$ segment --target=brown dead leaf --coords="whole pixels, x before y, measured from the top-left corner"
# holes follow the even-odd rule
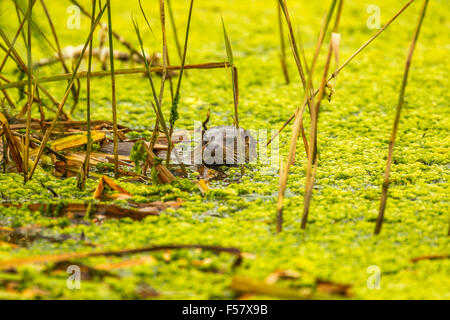
[[[112,189],[120,193],[120,194],[124,194],[129,196],[133,196],[130,193],[115,182],[110,178],[106,176],[104,176],[102,177],[105,183]]]
[[[103,194],[104,188],[104,180],[102,176],[99,180],[99,182],[94,192],[93,197],[95,199],[100,199],[102,194]]]
[[[129,197],[133,196],[127,191],[107,176],[102,176],[100,179],[96,189],[94,192],[93,198],[96,199],[100,199],[104,191],[105,184],[113,190],[114,190],[120,193],[118,194],[124,195]]]

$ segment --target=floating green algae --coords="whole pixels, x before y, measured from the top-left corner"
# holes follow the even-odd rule
[[[160,295],[147,298],[168,299],[229,299],[237,296],[229,287],[232,276],[237,275],[263,280],[275,270],[291,269],[300,273],[300,279],[282,281],[281,285],[297,288],[312,286],[316,278],[351,284],[355,299],[450,299],[450,263],[448,259],[411,262],[411,258],[423,255],[450,253],[448,196],[450,159],[448,75],[450,71],[448,37],[443,31],[450,28],[450,8],[447,0],[431,2],[413,63],[396,147],[385,221],[381,235],[373,236],[389,139],[406,52],[419,6],[414,4],[360,56],[339,75],[332,100],[323,102],[319,122],[319,141],[320,159],[307,230],[300,230],[306,167],[302,145],[298,149],[296,163],[291,170],[286,193],[284,231],[275,235],[275,214],[279,175],[270,175],[263,165],[249,165],[242,177],[238,168],[228,168],[226,181],[216,181],[204,197],[190,179],[183,179],[171,185],[120,183],[131,193],[135,202],[185,200],[181,209],[168,209],[158,217],[150,216],[139,222],[129,219],[107,220],[100,224],[73,224],[65,218],[49,217],[46,213],[14,208],[0,208],[0,226],[13,227],[40,225],[51,230],[52,234],[73,236],[68,241],[54,242],[39,239],[19,248],[0,245],[0,260],[31,256],[95,250],[80,240],[82,235],[103,250],[129,248],[160,244],[205,244],[237,247],[249,254],[235,270],[231,268],[233,257],[192,250],[173,250],[169,261],[165,260],[163,252],[152,253],[156,262],[113,271],[116,276],[95,277],[82,281],[80,290],[69,290],[66,285],[67,273],[44,272],[49,266],[19,266],[13,280],[7,272],[0,272],[0,298],[15,298],[3,290],[6,281],[17,281],[22,289],[38,287],[46,293],[36,298],[102,299],[142,298],[141,286],[153,288]],[[223,61],[226,57],[220,18],[224,16],[238,69],[241,93],[239,112],[240,125],[247,129],[278,129],[299,103],[302,95],[293,60],[287,57],[293,84],[285,85],[278,58],[279,43],[275,5],[266,1],[214,1],[197,2],[193,14],[187,63]],[[233,100],[228,70],[190,70],[183,83],[177,127],[192,130],[194,121],[203,121],[209,108],[211,112],[210,125],[232,124]],[[0,189],[3,201],[31,203],[90,201],[97,181],[88,178],[86,191],[78,191],[75,178],[58,179],[41,170],[24,187],[22,176],[15,174],[0,174]],[[151,94],[144,76],[117,76],[118,121],[134,129],[130,137],[150,137],[155,120],[150,104]],[[341,59],[345,59],[375,32],[366,28],[366,3],[349,1],[344,9],[341,30]],[[308,58],[312,53],[326,2],[290,2],[293,23],[300,27]],[[93,119],[111,120],[110,78],[92,79]],[[117,30],[137,46],[127,3],[114,2],[113,13]],[[67,30],[64,19],[56,20],[62,46],[81,44],[91,22],[83,17],[80,30]],[[157,10],[150,10],[153,33],[146,34],[147,49],[161,51]],[[383,24],[403,5],[403,1],[379,1]],[[381,289],[369,290],[367,268],[374,265],[381,269]],[[136,257],[122,258],[95,257],[73,261],[92,266]],[[187,6],[183,1],[172,1],[180,27],[185,23]],[[85,87],[82,88],[75,119],[85,119]],[[62,82],[45,85],[57,98],[61,97],[66,84]],[[290,126],[281,136],[281,155],[287,156],[290,131]],[[41,75],[62,73],[58,66],[40,69]],[[55,15],[65,16],[66,5],[52,5]],[[51,52],[35,48],[35,59],[49,56]],[[174,43],[169,43],[172,63],[178,63]],[[166,98],[163,108],[168,119],[171,103]],[[57,191],[57,199],[40,183]],[[15,78],[12,65],[6,65],[11,78]],[[15,30],[7,25],[8,36],[13,35]],[[195,261],[211,261],[199,266]],[[88,7],[89,1],[79,1]],[[20,92],[11,91],[17,98]]]

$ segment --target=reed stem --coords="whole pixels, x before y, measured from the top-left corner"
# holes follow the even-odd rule
[[[311,113],[310,144],[310,150],[308,160],[307,172],[305,188],[304,207],[301,226],[303,230],[306,226],[312,194],[317,166],[317,130],[319,113],[322,99],[326,88],[328,72],[333,52],[333,42],[331,38],[321,83],[314,107]],[[338,33],[338,31],[344,0],[339,0],[333,33]]]
[[[119,175],[118,152],[117,116],[116,97],[115,67],[114,64],[114,51],[113,47],[112,22],[111,7],[110,0],[107,0],[108,29],[109,43],[109,56],[110,60],[111,82],[112,105],[113,129],[113,142],[114,164],[114,174],[117,179]]]
[[[339,73],[357,56],[372,42],[396,20],[398,16],[399,16],[416,0],[410,0],[387,22],[385,26],[380,29],[377,33],[368,40],[349,57],[328,79],[328,83],[335,78],[336,78]],[[296,113],[295,111],[285,122],[282,126],[277,133],[272,136],[267,143],[268,146],[284,129],[294,118]],[[314,91],[314,96],[318,94],[318,90]]]
[[[74,73],[72,74],[71,79],[66,89],[65,93],[61,102],[58,107],[57,111],[53,120],[50,126],[46,131],[38,151],[35,161],[31,170],[29,174],[29,180],[31,179],[37,166],[44,150],[52,132],[58,119],[58,117],[62,110],[66,102],[72,86],[75,80],[75,76],[83,58],[86,49],[89,44],[94,32],[95,28],[99,22],[103,14],[106,9],[107,5],[105,5],[100,11],[95,21],[94,27],[91,29],[80,56],[76,64],[74,69]]]
[[[409,74],[411,63],[425,15],[429,0],[424,0],[424,2],[419,17],[414,35],[410,45],[409,51],[406,62],[401,86],[399,96],[393,127],[389,143],[389,149],[386,166],[383,184],[379,210],[379,214],[377,218],[374,234],[376,235],[380,233],[384,218],[389,185],[389,180],[392,163],[394,147],[399,125],[401,113],[404,103],[404,98]]]

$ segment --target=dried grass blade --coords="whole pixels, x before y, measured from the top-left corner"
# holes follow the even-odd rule
[[[384,218],[389,185],[389,180],[392,163],[394,147],[399,124],[402,108],[404,104],[404,99],[409,73],[413,56],[425,15],[429,0],[424,0],[424,3],[420,13],[416,28],[409,50],[407,58],[402,82],[400,90],[398,102],[392,131],[389,143],[389,149],[385,172],[383,185],[382,186],[382,193],[380,203],[379,212],[374,233],[379,234],[381,230]]]

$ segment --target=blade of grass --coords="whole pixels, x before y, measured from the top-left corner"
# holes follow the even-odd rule
[[[280,173],[280,182],[278,194],[277,211],[276,222],[277,220],[277,231],[278,233],[282,231],[282,222],[283,204],[287,183],[289,173],[289,169],[293,162],[295,156],[297,140],[299,134],[302,127],[303,115],[307,104],[313,106],[313,96],[309,94],[317,61],[330,20],[336,4],[337,0],[332,0],[329,7],[328,11],[324,17],[323,21],[317,42],[313,59],[310,69],[310,73],[306,84],[302,106],[297,108],[295,116],[295,120],[291,137],[289,153],[284,168]],[[308,158],[311,156],[308,152]],[[312,115],[312,107],[311,109],[311,117]],[[287,12],[287,7],[284,8]]]
[[[240,163],[241,170],[241,174],[245,173],[244,172],[244,161],[245,149],[242,149],[242,145],[241,136],[239,133],[239,115],[238,117],[239,99],[238,82],[237,73],[237,69],[234,63],[233,51],[232,50],[231,43],[228,36],[224,22],[222,17],[222,24],[225,44],[228,62],[229,62],[231,67],[232,81],[233,96],[234,106],[234,113],[235,113],[234,117],[235,125],[237,133],[237,151],[236,149],[238,163]]]
[[[305,188],[304,203],[304,208],[301,225],[302,230],[306,227],[312,193],[317,165],[317,127],[320,108],[322,99],[326,88],[328,72],[333,53],[333,48],[334,44],[331,38],[329,47],[321,83],[314,108],[311,113],[310,144],[310,150],[308,160],[307,172]],[[344,0],[340,0],[338,6],[333,30],[333,34],[339,33],[338,31]]]
[[[107,0],[107,6],[108,26],[109,48],[110,67],[111,75],[111,83],[112,105],[113,127],[113,143],[114,165],[114,170],[115,178],[118,178],[119,173],[118,154],[118,145],[117,122],[116,94],[115,72],[114,59],[113,39],[112,30],[112,20],[110,0]]]
[[[375,235],[379,234],[381,230],[384,218],[389,185],[389,180],[392,163],[394,147],[399,124],[402,108],[404,104],[404,99],[409,73],[413,56],[420,32],[426,12],[427,7],[429,0],[424,0],[424,2],[419,17],[414,35],[410,45],[409,52],[407,58],[402,82],[400,90],[398,102],[392,131],[389,143],[389,149],[384,178],[384,181],[382,187],[382,193],[380,202],[379,213],[376,223],[375,232],[374,230]]]
[[[292,54],[293,54],[302,83],[303,89],[306,90],[307,85],[303,67],[301,61],[300,55],[299,55],[297,43],[293,29],[288,8],[285,0],[279,0],[279,5],[285,17],[286,22],[288,27],[289,35],[289,40],[291,48]],[[308,143],[304,129],[303,122],[300,122],[300,129],[302,134],[302,138],[307,156],[308,156]],[[308,98],[307,101],[310,110],[311,107],[310,103]],[[294,158],[292,156],[291,160],[293,165]],[[309,87],[308,92],[311,90]],[[302,43],[300,47],[303,47]]]
[[[75,76],[83,58],[86,49],[89,44],[94,32],[95,28],[99,22],[103,14],[107,7],[106,3],[103,8],[100,10],[99,14],[96,19],[94,24],[94,28],[91,28],[90,32],[84,46],[79,58],[78,59],[74,69],[75,72],[71,75],[71,79],[66,89],[65,93],[61,102],[58,107],[57,111],[53,120],[50,126],[46,131],[40,146],[39,150],[32,168],[29,174],[29,180],[31,179],[42,155],[44,149],[49,139],[55,125],[58,120],[58,117],[66,102],[72,86],[75,80]]]
[[[166,124],[164,118],[161,107],[156,91],[151,73],[150,67],[147,60],[144,60],[145,69],[147,70],[146,74],[150,84],[151,90],[153,95],[154,103],[151,103],[158,121],[168,141],[168,144],[171,144],[172,149],[179,163],[184,175],[186,175],[186,171],[185,167],[180,158],[170,138],[169,132]],[[142,54],[144,54],[144,49],[143,42],[137,22],[132,17],[132,20],[138,40],[141,48]]]
[[[372,42],[396,20],[398,16],[399,16],[416,0],[410,0],[386,23],[387,24],[383,27],[374,35],[368,40],[349,57],[329,78],[328,81],[329,82],[335,78],[336,78],[339,73],[357,56]],[[277,132],[277,133],[273,135],[271,139],[267,143],[268,146],[284,129],[295,117],[295,111]],[[318,90],[314,91],[314,95],[318,95]]]
[[[278,0],[276,0],[277,4],[278,21],[280,40],[281,53],[280,57],[281,65],[284,77],[285,77],[286,84],[290,83],[289,73],[288,72],[286,58],[285,42],[282,21],[282,17],[281,8],[280,4]]]

